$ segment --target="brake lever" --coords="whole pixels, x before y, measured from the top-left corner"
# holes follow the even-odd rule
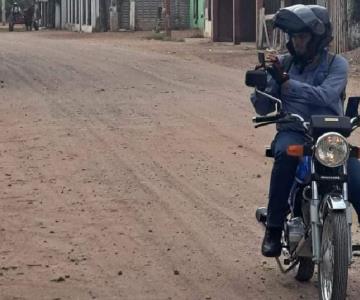
[[[353,131],[359,127],[360,123],[360,116],[356,116],[358,117],[355,117],[352,119],[351,120],[352,129]]]
[[[258,128],[263,127],[268,125],[278,123],[274,121],[268,121],[270,122],[259,123],[261,124],[257,124],[253,127],[257,129]]]

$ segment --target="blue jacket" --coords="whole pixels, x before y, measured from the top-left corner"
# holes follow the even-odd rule
[[[306,121],[310,120],[311,115],[344,115],[343,103],[341,96],[347,84],[348,72],[348,63],[346,59],[337,54],[329,69],[328,52],[324,51],[317,63],[313,63],[305,67],[304,71],[300,74],[298,65],[293,64],[288,72],[290,77],[288,81],[280,87],[269,75],[268,80],[268,85],[265,91],[266,92],[282,100],[283,104],[283,108],[285,112],[298,114],[302,116]],[[275,106],[273,102],[265,97],[258,95],[256,96],[253,92],[251,99],[257,113],[261,115],[269,114],[275,110]],[[285,130],[298,130],[302,131],[302,127],[297,124],[278,124],[277,129],[282,131]],[[284,62],[284,56],[279,56],[280,62]]]

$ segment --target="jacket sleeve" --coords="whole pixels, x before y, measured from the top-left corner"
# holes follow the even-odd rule
[[[317,86],[310,85],[306,83],[291,79],[282,86],[281,91],[284,101],[294,101],[305,104],[309,104],[321,107],[329,107],[335,111],[336,111],[339,106],[340,95],[344,90],[347,84],[348,70],[348,62],[341,56],[337,55],[333,63],[330,68],[329,73],[321,85]]]
[[[251,101],[254,107],[257,114],[262,115],[266,115],[274,111],[275,111],[275,103],[269,99],[261,95],[257,94],[257,96],[255,92],[251,94]],[[265,92],[273,96],[278,98],[279,95],[278,90],[279,92],[279,87],[277,83],[272,79],[270,75],[268,75],[268,84],[266,90],[265,88]]]

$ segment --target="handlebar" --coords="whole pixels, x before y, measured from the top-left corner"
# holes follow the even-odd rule
[[[286,116],[283,114],[275,114],[277,115],[267,116],[258,116],[253,118],[253,122],[255,123],[270,122],[274,122]]]
[[[253,122],[256,123],[255,128],[256,128],[276,123],[282,123],[301,122],[306,131],[310,130],[309,129],[309,122],[305,122],[305,121],[300,115],[296,114],[292,114],[284,113],[282,109],[282,101],[279,99],[265,92],[255,89],[255,93],[263,96],[267,98],[277,104],[276,109],[276,114],[269,116],[258,116],[253,118]],[[360,115],[355,117],[351,118],[352,131],[360,127]]]
[[[269,116],[263,116],[253,117],[253,122],[258,124],[254,127],[257,128],[277,123],[289,123],[300,122],[306,131],[309,129],[309,123],[304,120],[300,115],[296,114],[289,114],[281,112],[275,115]]]
[[[274,123],[282,123],[301,122],[303,126],[307,131],[308,129],[308,125],[309,125],[300,115],[296,114],[292,114],[284,113],[282,109],[282,101],[279,99],[265,92],[260,91],[257,89],[255,89],[255,93],[261,95],[278,104],[278,109],[276,114],[275,115],[267,116],[258,116],[253,118],[253,122],[259,124],[255,126],[256,128],[268,125]]]
[[[280,121],[287,122],[294,122],[298,121],[299,122],[306,123],[304,119],[299,115],[297,114],[290,114],[281,112],[277,114],[269,116],[258,116],[253,118],[253,122],[255,123],[272,122]]]

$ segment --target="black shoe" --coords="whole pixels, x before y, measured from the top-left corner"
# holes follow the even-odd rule
[[[267,228],[265,234],[262,245],[262,254],[266,257],[277,257],[281,255],[282,246],[281,243],[282,229],[278,228]]]

